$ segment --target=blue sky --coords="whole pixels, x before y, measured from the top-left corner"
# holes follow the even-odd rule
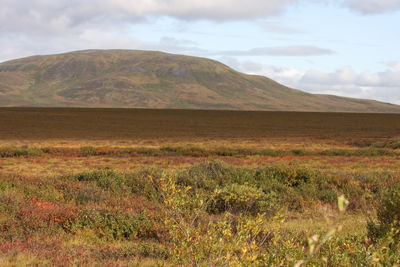
[[[37,54],[50,54],[82,49],[111,48],[157,50],[168,52],[213,58],[243,72],[268,76],[286,85],[314,93],[324,93],[380,100],[400,104],[400,0],[250,0],[246,1],[232,0],[102,0],[33,0],[29,1],[15,0],[0,0],[0,42],[2,46],[0,61]]]

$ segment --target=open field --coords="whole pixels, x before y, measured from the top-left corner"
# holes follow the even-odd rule
[[[400,115],[379,114],[257,112],[162,110],[73,109],[0,108],[0,266],[172,266],[176,265],[221,266],[342,266],[396,266],[400,264],[400,254],[397,233],[376,237],[367,226],[367,221],[374,220],[390,190],[400,184]],[[338,198],[343,194],[349,202],[345,213],[338,210]],[[392,207],[396,215],[400,205]]]
[[[172,110],[120,109],[100,109],[26,108],[0,108],[0,139],[5,140],[47,140],[51,139],[86,140],[149,140],[160,139],[175,140],[180,142],[190,140],[244,139],[248,140],[270,138],[268,139],[303,138],[337,140],[341,141],[353,138],[384,138],[393,137],[400,134],[400,114],[368,114],[334,113],[272,112],[218,111]]]

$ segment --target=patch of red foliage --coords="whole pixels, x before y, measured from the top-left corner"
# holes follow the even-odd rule
[[[25,230],[30,231],[38,230],[43,227],[48,227],[52,225],[61,225],[67,221],[74,218],[76,214],[78,209],[76,206],[65,204],[62,205],[49,202],[41,201],[36,199],[32,199],[24,204],[20,210],[17,216]]]

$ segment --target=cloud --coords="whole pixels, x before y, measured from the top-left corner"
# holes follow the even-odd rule
[[[332,72],[323,72],[315,70],[302,71],[294,68],[285,68],[260,64],[249,61],[236,61],[232,66],[240,71],[255,74],[264,75],[290,87],[313,93],[318,93],[339,95],[359,98],[374,99],[393,103],[400,104],[400,61],[389,64],[386,70],[374,73],[370,72],[356,72],[351,66],[344,66]],[[229,64],[229,58],[221,58],[222,61]]]
[[[162,40],[158,43],[147,43],[131,36],[132,32],[132,24],[136,25],[156,20],[160,17],[171,17],[181,20],[199,20],[224,21],[262,18],[277,15],[285,10],[288,6],[302,0],[249,0],[245,2],[241,0],[115,0],[16,0],[0,0],[0,40],[2,48],[0,52],[0,61],[33,54],[51,53],[89,48],[98,48],[157,49],[172,52],[181,52],[196,51],[200,54],[200,49],[196,49],[194,44],[173,44],[169,39]]]
[[[220,51],[213,53],[217,55],[232,56],[313,56],[330,55],[335,53],[334,51],[327,49],[317,47],[313,46],[303,46],[298,45],[294,46],[285,46],[269,47],[255,48],[248,50],[236,50]]]
[[[345,0],[344,5],[352,9],[364,14],[377,14],[382,13],[395,12],[400,10],[400,0]]]
[[[289,7],[299,3],[316,2],[323,3],[330,0],[203,0],[89,0],[83,1],[79,0],[0,0],[0,33],[38,35],[62,34],[69,31],[74,31],[90,27],[115,28],[124,23],[135,23],[156,17],[164,16],[187,20],[200,20],[223,21],[264,18],[277,15],[283,12]],[[382,13],[400,9],[400,0],[341,0],[345,6],[366,14]],[[277,33],[286,34],[299,32],[299,30],[275,24],[267,23],[265,26],[266,30]]]
[[[68,51],[92,49],[134,49],[162,51],[171,53],[186,54],[190,55],[194,54],[201,55],[208,53],[208,51],[196,47],[196,43],[185,39],[178,39],[166,36],[161,37],[159,41],[152,42],[146,41],[133,37],[123,30],[119,32],[109,33],[105,33],[100,29],[88,29],[76,34],[72,33],[61,36],[54,36],[50,37],[44,36],[29,37],[25,36],[9,36],[5,37],[0,35],[0,42],[4,48],[0,50],[0,62],[21,57],[42,54],[44,50],[46,54],[62,53]]]
[[[284,35],[291,34],[300,34],[305,33],[305,32],[299,29],[294,28],[282,25],[277,24],[270,22],[268,22],[263,25],[262,26],[263,29],[269,32],[277,34],[286,34]]]
[[[33,30],[36,34],[52,32],[70,29],[93,23],[106,25],[110,22],[122,21],[129,22],[136,22],[152,16],[165,16],[188,20],[201,19],[220,21],[243,19],[249,19],[273,16],[278,14],[285,10],[288,5],[296,3],[299,0],[249,0],[245,1],[239,0],[137,0],[87,0],[83,1],[79,0],[32,0],[28,1],[0,0],[0,31],[15,31],[30,32]]]

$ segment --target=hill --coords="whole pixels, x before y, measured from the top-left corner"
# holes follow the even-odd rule
[[[210,59],[170,54],[160,52],[129,50],[88,50],[44,56],[35,56],[0,63],[0,106],[6,107],[17,106],[48,107],[112,107],[137,108],[219,109],[252,110],[307,111],[375,112],[400,112],[400,106],[368,100],[356,99],[326,95],[310,94],[284,86],[266,77],[240,73],[218,62]]]

